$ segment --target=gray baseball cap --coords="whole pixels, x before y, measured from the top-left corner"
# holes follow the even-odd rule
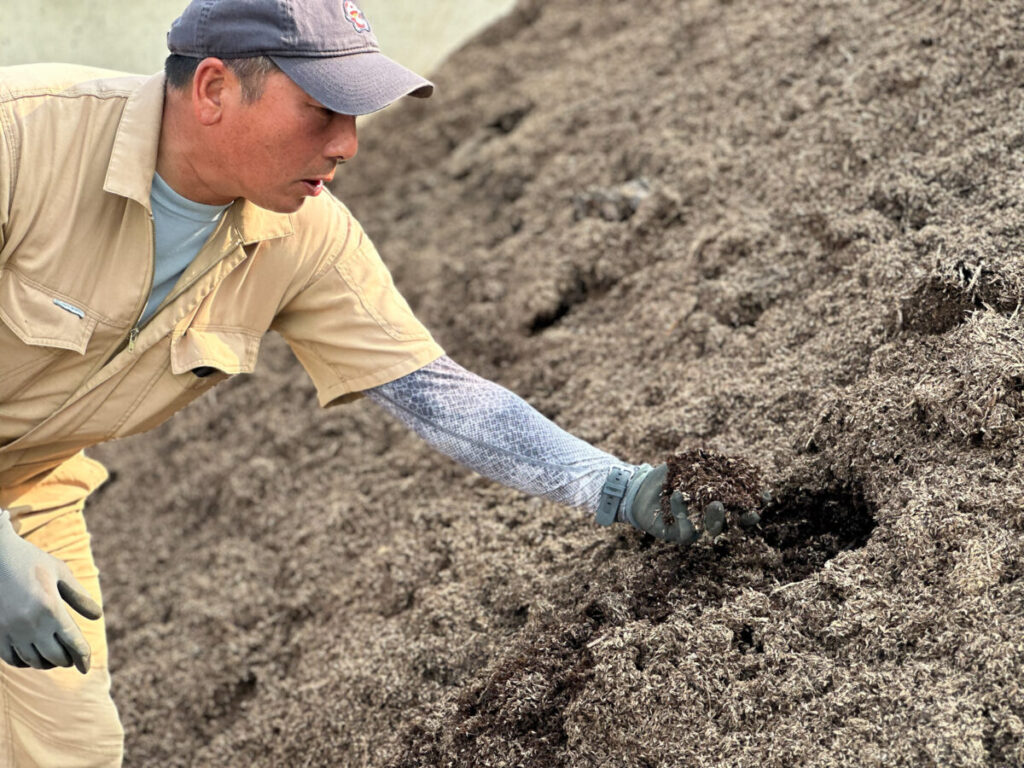
[[[193,0],[168,31],[167,42],[170,53],[199,58],[210,56],[224,59],[269,56],[281,70],[307,93],[333,111],[350,115],[363,115],[380,110],[404,95],[426,98],[433,92],[433,84],[382,54],[378,42],[361,10],[352,0]]]

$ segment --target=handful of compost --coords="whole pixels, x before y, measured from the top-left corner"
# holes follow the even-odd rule
[[[698,539],[703,530],[713,538],[721,534],[730,520],[734,520],[743,528],[752,528],[760,522],[762,512],[772,501],[771,492],[764,489],[760,471],[745,460],[701,449],[675,453],[659,466],[641,465],[628,477],[608,477],[605,494],[619,495],[622,499],[613,515],[598,513],[598,522],[609,524],[614,521],[627,522],[635,527],[660,539],[688,546]],[[607,489],[615,484],[622,488],[619,494]]]

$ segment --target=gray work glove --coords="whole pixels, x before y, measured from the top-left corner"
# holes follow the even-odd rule
[[[83,675],[89,670],[91,650],[87,642],[65,607],[65,602],[87,619],[96,620],[102,616],[101,609],[80,584],[65,563],[18,536],[11,525],[9,512],[0,508],[0,659],[15,667],[45,669],[75,666]]]
[[[637,528],[659,539],[688,546],[699,538],[700,532],[691,521],[687,505],[679,491],[674,491],[670,499],[671,524],[667,522],[661,508],[661,495],[668,471],[667,464],[662,464],[653,468],[646,464],[638,466],[628,481],[616,483],[615,470],[610,474],[602,496],[602,506],[597,513],[597,521],[605,526],[615,521],[628,522]],[[713,538],[724,530],[727,512],[721,501],[712,501],[704,507],[703,514],[698,522]],[[761,520],[757,512],[747,512],[740,517],[739,522],[745,528],[753,527]],[[616,495],[622,498],[616,509],[609,510]]]

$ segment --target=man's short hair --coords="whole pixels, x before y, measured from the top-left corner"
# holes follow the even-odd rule
[[[238,58],[224,59],[224,63],[235,75],[241,84],[243,100],[246,104],[258,101],[262,96],[266,77],[273,72],[280,71],[279,67],[267,55],[249,58]],[[168,86],[178,90],[186,88],[192,81],[195,71],[202,59],[172,53],[165,61],[165,72]]]

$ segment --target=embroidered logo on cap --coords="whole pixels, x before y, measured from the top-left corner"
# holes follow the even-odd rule
[[[353,25],[358,32],[369,32],[370,28],[369,24],[362,12],[352,0],[345,0],[343,7],[346,17]]]

